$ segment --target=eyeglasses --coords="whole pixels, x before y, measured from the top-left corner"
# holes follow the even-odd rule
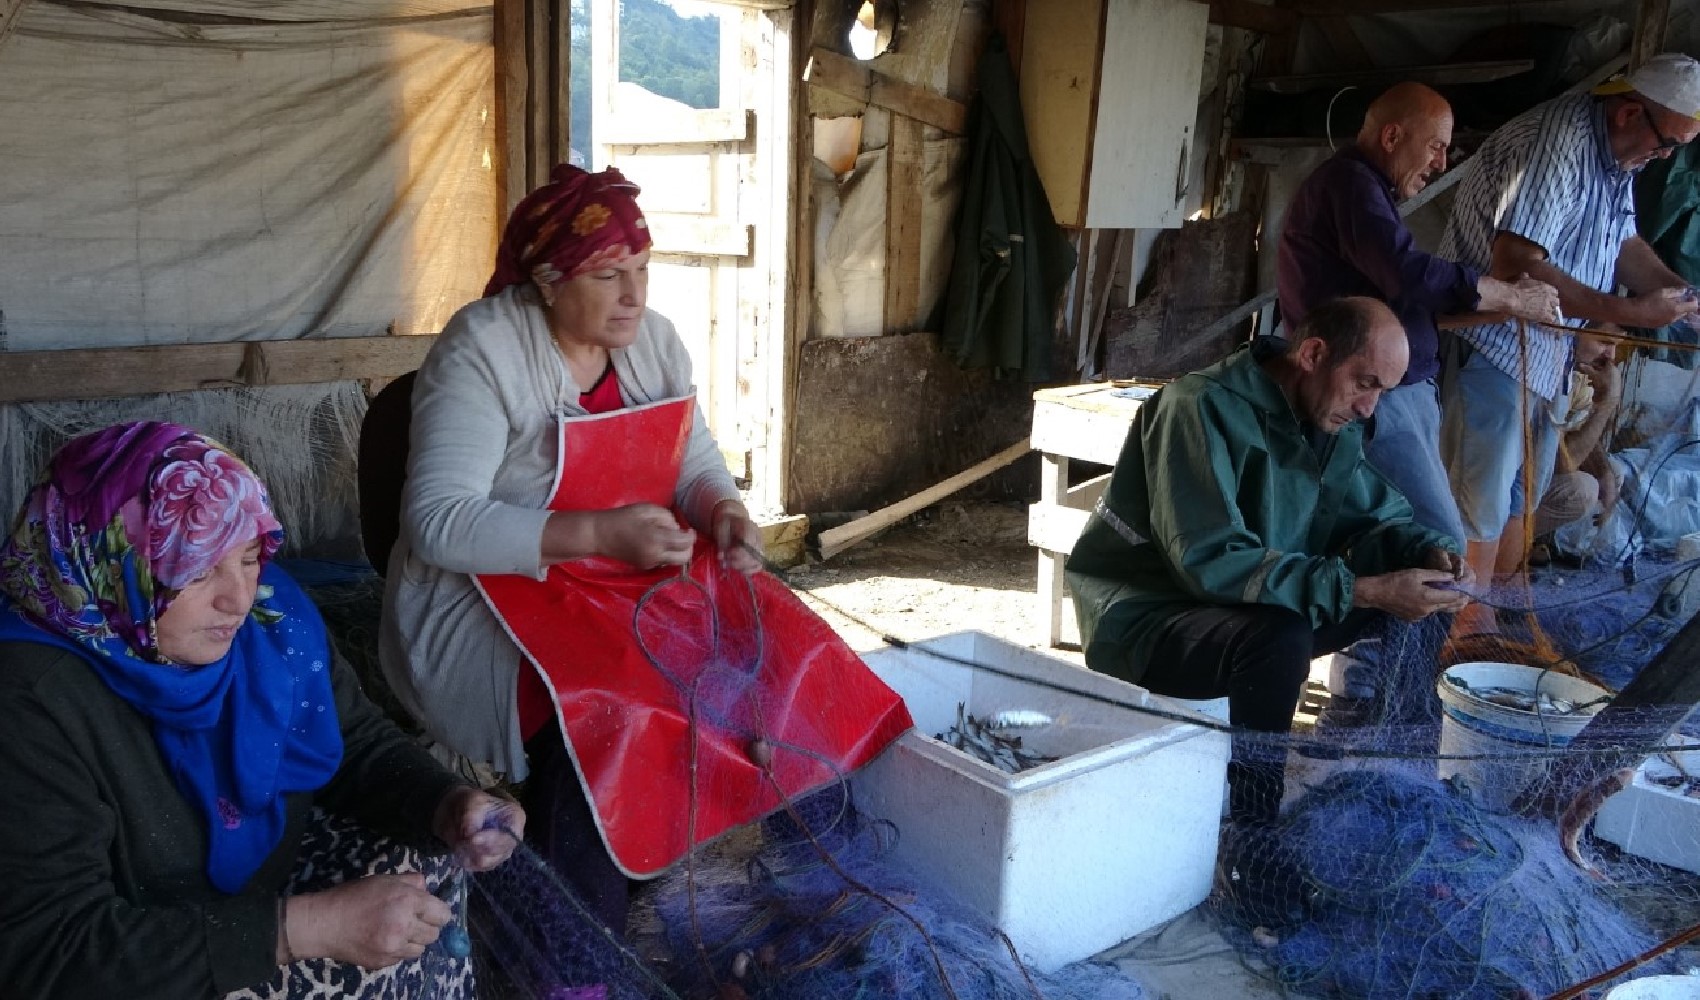
[[[1685,144],[1680,140],[1670,138],[1662,132],[1656,123],[1653,109],[1644,101],[1637,100],[1635,103],[1640,106],[1643,111],[1643,119],[1658,141],[1658,144],[1652,152],[1673,151]]]

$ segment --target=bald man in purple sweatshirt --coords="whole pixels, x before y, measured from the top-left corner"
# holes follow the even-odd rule
[[[1440,367],[1436,316],[1484,311],[1550,322],[1557,317],[1558,296],[1550,285],[1525,277],[1515,282],[1502,281],[1419,249],[1398,211],[1398,203],[1423,190],[1430,178],[1444,170],[1454,122],[1450,107],[1442,96],[1420,83],[1400,83],[1372,102],[1356,141],[1323,163],[1301,184],[1289,208],[1279,244],[1277,275],[1280,312],[1287,329],[1295,328],[1315,305],[1343,296],[1370,296],[1386,302],[1405,326],[1411,362],[1399,387],[1383,396],[1366,449],[1368,460],[1410,500],[1417,522],[1461,541],[1466,537],[1439,452],[1439,406],[1434,379]]]
[[[1419,193],[1445,166],[1454,121],[1449,104],[1438,93],[1420,84],[1402,82],[1373,101],[1355,142],[1324,162],[1301,184],[1288,210],[1279,245],[1277,277],[1281,318],[1288,329],[1296,328],[1313,307],[1340,296],[1368,296],[1386,302],[1403,325],[1409,345],[1409,365],[1399,386],[1383,394],[1364,442],[1364,457],[1410,501],[1416,523],[1446,535],[1462,545],[1467,537],[1439,449],[1441,417],[1435,378],[1441,368],[1436,316],[1487,311],[1550,322],[1558,316],[1558,294],[1550,285],[1525,277],[1510,283],[1419,249],[1398,210],[1398,203]],[[1332,720],[1351,727],[1384,720],[1404,722],[1434,721],[1434,677],[1423,669],[1399,671],[1389,654],[1398,648],[1412,664],[1436,658],[1444,628],[1417,634],[1418,642],[1395,641],[1395,631],[1354,648],[1329,712]]]

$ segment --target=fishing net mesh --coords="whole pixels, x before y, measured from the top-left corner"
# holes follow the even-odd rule
[[[1369,708],[1344,697],[1286,737],[1232,730],[1235,760],[1278,761],[1285,774],[1286,806],[1274,825],[1251,830],[1224,820],[1212,895],[1203,908],[1212,926],[1237,950],[1246,975],[1293,996],[1410,997],[1551,997],[1661,946],[1700,918],[1700,850],[1700,826],[1685,811],[1653,832],[1664,840],[1656,859],[1627,850],[1592,827],[1602,802],[1620,840],[1633,804],[1605,799],[1627,784],[1633,794],[1700,811],[1700,754],[1681,751],[1687,704],[1620,709],[1584,696],[1621,690],[1656,659],[1684,623],[1657,613],[1696,565],[1649,552],[1630,582],[1620,568],[1550,569],[1483,595],[1501,610],[1510,674],[1464,664],[1441,677],[1435,660],[1445,622],[1389,627],[1349,650],[1334,681],[1373,688]],[[699,846],[663,876],[640,887],[629,928],[606,928],[541,854],[522,845],[508,866],[474,878],[462,909],[478,965],[480,996],[572,1000],[637,997],[1154,998],[1137,965],[1104,958],[1042,973],[984,916],[896,856],[904,830],[868,810],[851,775],[841,775],[807,796],[788,800],[765,820]],[[726,662],[696,672],[697,726],[760,727],[740,712],[741,693],[759,672],[759,613],[724,594],[724,615],[702,605],[699,589],[675,585],[659,589],[632,623],[659,660],[716,658]],[[1079,747],[1018,715],[1059,692],[1006,684],[1001,702],[975,723],[1025,722],[998,733],[1025,738],[1030,767],[1046,767],[1047,749]],[[1133,692],[1120,707],[1184,725],[1229,727]],[[1700,955],[1680,944],[1640,965],[1631,975],[1686,970]],[[1003,667],[929,649],[924,641],[909,652],[947,667],[999,675]],[[961,753],[1006,769],[993,740],[969,741]],[[1549,664],[1529,655],[1538,628],[1560,655]],[[1103,688],[1081,686],[1079,697],[1102,702]]]
[[[361,419],[366,411],[366,394],[359,383],[353,381],[310,385],[215,389],[106,399],[0,404],[0,510],[15,512],[54,452],[70,438],[124,421],[170,420],[214,437],[248,462],[267,485],[282,522],[288,526],[288,551],[333,556],[355,554],[358,542],[354,464]]]
[[[1700,647],[1686,590],[1700,560],[1678,556],[1669,531],[1642,530],[1659,465],[1700,434],[1676,419],[1627,478],[1622,504],[1576,555],[1481,588],[1477,602],[1494,613],[1501,637],[1466,648],[1448,641],[1451,618],[1379,625],[1329,662],[1329,703],[1282,735],[1239,729],[1129,687],[1113,690],[1068,668],[1039,679],[925,640],[905,649],[917,663],[999,679],[997,703],[950,705],[955,722],[925,728],[966,766],[1035,774],[1128,736],[1110,725],[1083,735],[1064,711],[1037,709],[1073,699],[1147,717],[1151,725],[1230,734],[1232,766],[1200,781],[1272,774],[1282,795],[1278,817],[1258,824],[1221,817],[1203,913],[1206,929],[1229,948],[1243,981],[1268,995],[1381,998],[1595,997],[1627,979],[1700,967],[1693,939],[1700,924],[1700,729],[1688,721],[1700,693],[1692,660]],[[806,796],[786,797],[767,819],[695,846],[682,861],[640,888],[629,927],[607,928],[543,856],[522,845],[509,865],[474,879],[465,911],[483,996],[567,1000],[639,997],[774,998],[1138,998],[1189,994],[1153,987],[1134,947],[1044,971],[976,904],[940,887],[939,873],[904,861],[903,839],[936,835],[879,816],[853,775],[838,773]],[[683,683],[694,739],[715,727],[747,743],[762,738],[764,722],[745,696],[762,674],[761,615],[736,593],[661,586],[631,622],[659,670]],[[1125,810],[1161,814],[1166,802],[1133,794]],[[693,786],[693,800],[725,792]],[[1174,862],[1151,852],[1153,872]],[[963,829],[992,820],[963,814]],[[794,749],[770,744],[776,760]]]

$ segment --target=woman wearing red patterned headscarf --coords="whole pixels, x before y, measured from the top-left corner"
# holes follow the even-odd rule
[[[505,229],[486,297],[462,309],[448,324],[416,377],[399,540],[389,556],[382,648],[385,669],[403,703],[443,745],[526,785],[528,836],[611,931],[624,933],[631,879],[657,874],[702,840],[778,808],[781,795],[800,794],[865,761],[908,726],[900,702],[783,586],[761,571],[760,539],[694,398],[689,356],[672,323],[647,306],[651,238],[632,185],[618,172],[562,167],[517,206]],[[829,691],[846,726],[796,722]]]

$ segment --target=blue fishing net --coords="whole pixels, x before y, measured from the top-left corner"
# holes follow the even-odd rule
[[[1383,703],[1374,719],[1329,722],[1285,737],[1235,733],[1236,746],[1287,759],[1288,805],[1277,827],[1248,840],[1227,829],[1210,914],[1252,973],[1295,995],[1356,998],[1546,997],[1624,962],[1700,919],[1700,877],[1616,848],[1562,815],[1573,789],[1550,777],[1569,753],[1562,741],[1500,749],[1500,760],[1440,760],[1445,714],[1435,691],[1441,636],[1432,624],[1388,631],[1352,654],[1374,662]],[[1154,991],[1114,965],[1085,962],[1046,976],[1023,964],[997,929],[893,855],[905,830],[854,808],[844,778],[824,791],[703,848],[643,891],[628,935],[601,926],[543,859],[523,846],[507,867],[475,878],[467,911],[483,997],[534,1000],[620,1000],[661,997],[768,998],[775,1000],[870,997],[971,998],[1143,998]],[[1629,682],[1684,623],[1660,615],[1669,581],[1687,570],[1668,555],[1644,552],[1630,581],[1621,567],[1541,570],[1526,587],[1492,592],[1507,636],[1525,654],[1540,634],[1563,662],[1543,665],[1576,672],[1610,690]],[[1621,719],[1620,747],[1635,763],[1658,750],[1667,713]],[[1516,795],[1485,802],[1465,777],[1508,773],[1531,776]],[[704,693],[708,723],[737,714],[712,685]],[[1641,968],[1640,974],[1700,961],[1680,949]],[[1261,880],[1257,892],[1280,900],[1276,908],[1248,906],[1246,886],[1235,877]],[[358,617],[335,605],[329,618],[360,640]],[[686,631],[671,630],[657,647],[695,648]],[[746,621],[726,633],[727,648],[740,649],[737,633],[758,626]],[[1700,827],[1675,834],[1697,842]],[[1142,800],[1128,809],[1162,808]]]
[[[1576,868],[1564,855],[1549,823],[1489,813],[1445,783],[1359,768],[1339,773],[1304,794],[1282,818],[1281,835],[1293,847],[1316,890],[1308,918],[1263,955],[1283,984],[1317,995],[1360,997],[1441,997],[1482,1000],[1519,996],[1545,997],[1652,947],[1659,937],[1601,892],[1597,881]]]

